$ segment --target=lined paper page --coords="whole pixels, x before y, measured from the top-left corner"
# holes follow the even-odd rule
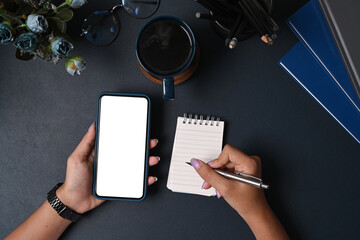
[[[214,187],[207,190],[201,188],[203,181],[192,166],[185,163],[190,162],[191,158],[196,158],[206,162],[208,162],[217,158],[221,152],[222,148],[222,144],[224,125],[224,121],[220,121],[216,127],[217,121],[214,121],[212,127],[210,120],[207,126],[204,120],[201,126],[199,120],[186,118],[186,123],[183,123],[184,119],[183,117],[178,117],[176,130],[168,178],[167,187],[174,192],[178,192],[208,196],[216,195]]]

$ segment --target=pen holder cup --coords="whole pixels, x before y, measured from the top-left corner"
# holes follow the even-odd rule
[[[232,26],[231,24],[226,24],[216,20],[211,20],[210,23],[213,29],[220,37],[225,38],[227,37],[231,30]],[[239,37],[238,35],[237,41],[243,41],[251,37],[257,33],[249,23],[247,23],[244,31]],[[259,3],[269,11],[270,15],[273,9],[273,0],[259,0]],[[212,15],[212,13],[210,10],[210,14]],[[245,18],[242,19],[245,20]]]

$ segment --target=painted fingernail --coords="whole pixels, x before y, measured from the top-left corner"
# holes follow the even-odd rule
[[[204,189],[205,181],[204,181],[202,185],[201,189]]]
[[[193,158],[191,160],[191,164],[196,170],[200,167],[200,163],[197,159]]]
[[[216,194],[218,199],[222,196],[220,194],[216,189]]]
[[[158,163],[160,161],[160,157],[158,156],[156,156]]]
[[[213,160],[212,160],[207,163],[209,165],[210,165],[215,161]]]
[[[155,182],[159,181],[158,180],[158,178],[157,177],[153,177],[155,178]]]
[[[91,127],[96,123],[94,122],[93,122],[88,129],[88,131],[89,131]]]

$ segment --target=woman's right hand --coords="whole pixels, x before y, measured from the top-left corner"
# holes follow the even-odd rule
[[[213,186],[217,191],[218,198],[219,197],[223,196],[226,201],[242,216],[252,230],[257,239],[276,239],[280,240],[288,238],[287,234],[274,214],[267,203],[263,190],[238,181],[227,179],[214,171],[213,168],[217,168],[244,173],[261,178],[261,161],[259,157],[255,156],[249,156],[237,149],[229,145],[226,145],[218,158],[212,161],[207,164],[200,160],[196,159],[191,160],[192,165],[204,180],[203,188],[207,189]]]
[[[230,145],[226,145],[218,158],[206,164],[203,162],[196,159],[192,159],[192,166],[200,166],[197,169],[198,173],[205,181],[203,187],[205,190],[213,186],[217,191],[218,197],[223,196],[226,201],[244,218],[250,213],[267,205],[263,190],[237,181],[226,179],[211,169],[214,168],[225,169],[232,172],[233,171],[244,173],[261,178],[261,162],[259,157],[255,156],[249,156]],[[193,161],[198,161],[198,165]]]

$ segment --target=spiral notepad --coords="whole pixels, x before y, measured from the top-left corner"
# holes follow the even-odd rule
[[[190,162],[191,158],[196,158],[206,162],[208,162],[217,158],[221,152],[224,126],[224,122],[217,118],[208,116],[204,118],[203,115],[184,114],[184,116],[177,119],[177,124],[169,172],[167,186],[171,191],[208,196],[216,195],[214,187],[207,190],[201,188],[203,183],[203,181],[191,165],[186,164],[186,162]]]

